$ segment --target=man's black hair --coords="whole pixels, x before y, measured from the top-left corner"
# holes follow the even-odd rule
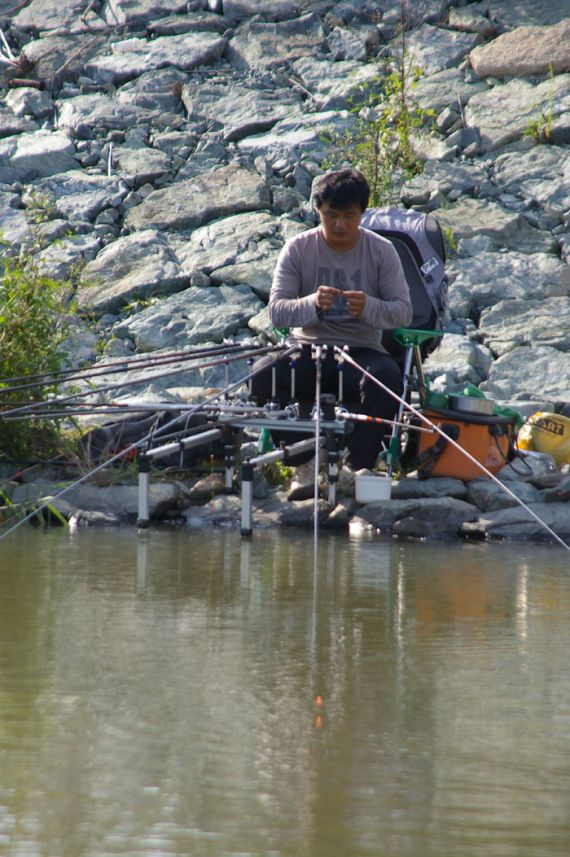
[[[312,199],[314,205],[318,210],[326,202],[333,208],[345,208],[356,203],[364,213],[368,205],[370,193],[368,182],[362,173],[355,169],[347,168],[325,174],[316,179],[313,186]]]

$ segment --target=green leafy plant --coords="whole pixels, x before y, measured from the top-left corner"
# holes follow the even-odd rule
[[[529,138],[538,143],[550,141],[552,134],[552,127],[554,116],[554,75],[553,66],[551,62],[549,74],[550,84],[548,106],[546,110],[542,110],[534,117],[529,122],[523,133],[523,138]]]
[[[433,111],[421,108],[414,98],[413,93],[418,81],[422,76],[422,70],[413,63],[406,46],[406,24],[403,3],[402,6],[401,35],[401,58],[390,67],[380,68],[378,77],[361,88],[354,100],[357,104],[351,109],[357,118],[355,125],[343,133],[330,133],[325,136],[330,146],[329,153],[323,165],[325,169],[349,164],[361,170],[369,182],[371,193],[371,204],[377,206],[394,202],[401,184],[407,179],[423,171],[423,162],[415,155],[412,143],[414,133],[427,124],[433,115]]]
[[[55,281],[40,273],[32,255],[12,256],[6,251],[0,259],[1,268],[0,277],[0,408],[3,412],[44,400],[58,391],[57,374],[68,364],[63,344],[67,335],[67,321],[73,310],[69,297],[70,283]],[[53,457],[58,451],[59,434],[57,421],[34,418],[11,420],[3,417],[0,411],[0,449],[2,454],[11,460]],[[53,380],[45,385],[36,376],[53,375]]]

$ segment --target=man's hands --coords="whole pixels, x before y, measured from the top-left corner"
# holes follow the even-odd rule
[[[336,288],[324,285],[320,285],[316,292],[316,304],[318,308],[325,311],[333,306],[335,300],[339,295],[346,303],[348,312],[351,317],[358,317],[362,312],[366,303],[366,295],[363,291],[345,290],[340,290]]]

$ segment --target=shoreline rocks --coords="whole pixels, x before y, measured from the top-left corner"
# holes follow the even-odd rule
[[[265,342],[272,338],[264,313],[273,265],[284,240],[315,223],[309,202],[312,181],[327,167],[326,132],[353,129],[365,97],[359,85],[378,93],[384,73],[401,62],[400,0],[111,0],[31,0],[14,13],[15,3],[0,4],[0,23],[9,47],[3,46],[0,121],[0,227],[13,252],[33,248],[42,271],[58,278],[74,277],[78,310],[76,363],[83,359],[81,325],[94,362],[174,348],[183,352],[197,342]],[[570,400],[570,343],[565,322],[570,309],[570,14],[565,0],[510,2],[506,0],[423,0],[408,5],[406,41],[423,73],[412,95],[423,109],[433,111],[433,127],[413,142],[424,163],[423,173],[403,183],[395,203],[435,213],[448,237],[449,305],[444,343],[424,364],[433,389],[456,392],[471,382],[506,406],[552,411]],[[196,396],[196,389],[223,384],[222,372],[185,372],[154,380],[137,370],[124,372],[121,395]],[[397,530],[414,529],[418,511],[410,511]],[[509,522],[489,524],[498,534]]]

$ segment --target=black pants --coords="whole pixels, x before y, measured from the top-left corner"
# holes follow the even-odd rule
[[[398,402],[354,367],[345,362],[343,366],[343,405],[351,411],[390,420],[396,414]],[[356,423],[348,442],[349,464],[354,469],[373,467],[381,450],[384,436],[389,435],[391,427],[372,423]],[[371,348],[350,348],[350,354],[353,359],[400,397],[403,389],[401,371],[394,359],[387,354]],[[311,346],[303,346],[301,355],[296,364],[295,397],[301,403],[315,402],[316,366],[311,354]],[[252,379],[252,392],[258,404],[264,404],[272,398],[272,357],[264,357],[255,363],[255,368],[266,367]],[[322,361],[321,380],[321,393],[331,393],[338,397],[338,364],[334,356],[334,349],[329,348]],[[276,399],[283,408],[291,400],[291,376],[290,357],[279,360],[276,364]],[[273,432],[274,443],[291,443],[304,437],[300,432]],[[289,460],[292,465],[298,465],[310,459],[312,453],[300,453]]]

